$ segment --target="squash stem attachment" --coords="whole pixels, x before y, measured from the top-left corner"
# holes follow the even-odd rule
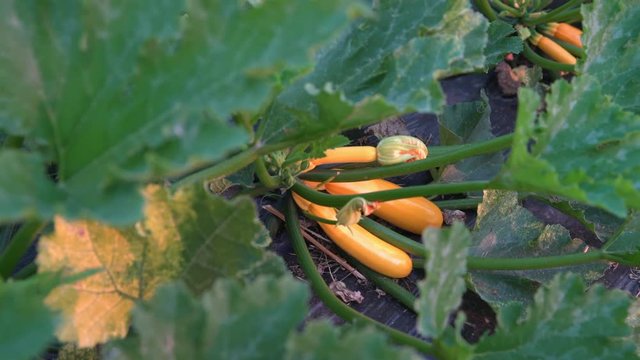
[[[397,343],[410,346],[424,353],[433,355],[439,357],[432,345],[405,333],[389,327],[366,316],[353,309],[339,300],[331,291],[324,281],[322,277],[318,272],[316,267],[307,248],[301,233],[296,208],[292,198],[289,194],[287,201],[285,216],[286,216],[286,225],[292,244],[300,265],[308,280],[314,292],[323,303],[338,316],[349,322],[361,322],[372,325],[387,334],[391,339]]]
[[[414,173],[427,170],[432,168],[451,164],[467,158],[500,151],[510,147],[513,140],[513,134],[508,134],[487,141],[457,146],[446,153],[441,153],[436,147],[431,149],[431,156],[423,160],[419,160],[407,163],[361,169],[345,170],[323,170],[317,169],[311,172],[299,175],[299,178],[306,180],[321,182],[331,178],[331,182],[350,182],[389,177]]]

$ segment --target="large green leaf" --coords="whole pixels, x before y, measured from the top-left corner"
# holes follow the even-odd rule
[[[517,193],[490,190],[484,192],[483,202],[478,206],[478,216],[472,236],[473,244],[469,251],[471,255],[486,257],[504,257],[513,258],[536,257],[577,253],[583,251],[586,245],[580,241],[571,239],[568,230],[559,225],[545,225],[526,209],[519,205]],[[557,272],[574,271],[580,274],[585,280],[592,281],[599,277],[606,268],[607,264],[592,264],[578,266],[541,270],[503,271],[492,272],[488,271],[472,271],[470,279],[476,292],[486,301],[496,308],[512,301],[529,302],[540,284],[549,282]]]
[[[637,20],[640,16],[640,0],[612,1],[600,0],[582,6],[583,18],[582,24],[584,31],[582,39],[587,52],[586,61],[579,63],[579,71],[597,78],[602,86],[603,93],[612,96],[613,101],[625,109],[638,113],[640,112],[640,99],[637,95],[640,91],[640,81],[637,75],[640,71],[640,24]]]
[[[490,115],[491,110],[487,97],[483,96],[483,101],[465,102],[445,107],[443,113],[438,117],[441,145],[458,145],[489,140],[494,138],[491,129]],[[504,156],[500,152],[492,154],[483,155],[465,159],[457,163],[444,167],[439,180],[443,182],[456,182],[472,180],[488,180],[493,178],[499,171],[504,161]]]
[[[416,309],[419,313],[417,326],[421,334],[427,337],[438,338],[448,326],[450,313],[458,307],[466,290],[464,278],[467,272],[466,265],[467,254],[470,243],[470,234],[463,223],[456,222],[446,234],[441,229],[427,229],[423,234],[423,242],[429,253],[429,257],[425,265],[426,279],[419,283],[420,296],[416,303]]]
[[[280,359],[284,357],[286,338],[304,318],[307,310],[308,291],[304,285],[288,277],[275,278],[262,276],[244,286],[240,282],[229,280],[220,280],[200,298],[195,299],[181,283],[173,283],[160,288],[154,298],[147,304],[136,307],[133,316],[133,325],[137,334],[132,343],[115,343],[115,347],[112,351],[118,351],[120,358],[141,359]]]
[[[199,164],[224,158],[225,154],[244,145],[248,138],[243,130],[225,122],[234,111],[257,111],[270,96],[273,86],[272,76],[287,66],[302,68],[310,62],[309,49],[329,38],[347,19],[342,0],[322,1],[313,0],[292,2],[279,0],[252,5],[233,1],[204,0],[187,2],[164,0],[89,2],[23,1],[3,1],[0,13],[0,38],[6,49],[0,59],[0,102],[9,104],[0,111],[0,128],[35,138],[46,147],[48,157],[57,163],[60,186],[70,192],[66,207],[61,209],[65,215],[91,217],[119,224],[131,223],[140,216],[143,202],[136,189],[137,181],[187,170]]]
[[[304,89],[315,88],[322,89],[328,84],[346,96],[348,100],[359,101],[375,94],[381,95],[400,110],[413,109],[428,112],[440,111],[445,102],[444,95],[437,80],[443,77],[479,68],[484,65],[484,49],[488,24],[481,15],[471,10],[466,0],[408,1],[410,2],[383,0],[374,3],[373,14],[355,23],[333,44],[320,54],[314,72],[299,80],[280,94],[268,114],[263,138],[267,141],[274,141],[281,137],[283,125],[303,131],[303,126],[295,118],[301,113],[314,113],[318,101]]]
[[[287,342],[287,359],[292,360],[304,359],[309,360],[327,360],[339,358],[350,359],[419,359],[423,358],[409,348],[399,348],[390,346],[382,333],[371,327],[366,328],[346,327],[339,328],[327,321],[318,321],[307,324],[303,333],[290,336]]]
[[[54,338],[55,327],[60,317],[45,306],[44,299],[54,286],[60,283],[60,279],[49,274],[43,274],[24,281],[10,282],[0,282],[0,321],[3,325],[0,329],[0,352],[4,358],[18,360],[25,359],[32,359],[39,355]]]
[[[638,359],[633,342],[624,338],[630,334],[630,328],[624,324],[630,302],[627,295],[619,291],[612,291],[598,285],[587,290],[584,284],[576,275],[557,275],[550,284],[536,293],[534,302],[525,312],[522,304],[514,303],[501,309],[498,315],[498,327],[493,335],[481,339],[476,348],[476,359],[578,359],[582,358],[603,359]]]
[[[604,95],[598,82],[592,77],[584,75],[573,80],[572,84],[560,80],[552,85],[551,92],[546,99],[546,111],[536,121],[535,114],[541,99],[529,89],[521,89],[514,144],[511,155],[501,180],[509,185],[523,190],[556,194],[607,210],[622,218],[626,216],[627,208],[640,208],[640,185],[637,175],[640,171],[640,116],[625,111]],[[536,143],[528,150],[531,140]]]

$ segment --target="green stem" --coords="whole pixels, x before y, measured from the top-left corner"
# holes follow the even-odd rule
[[[490,258],[468,257],[467,262],[467,269],[472,270],[523,270],[544,269],[579,265],[599,261],[607,260],[607,255],[603,252],[599,250],[584,253],[580,253],[564,255],[523,258]]]
[[[423,244],[401,234],[369,218],[362,218],[359,223],[363,228],[386,242],[399,248],[411,254],[422,257],[428,257],[428,253]]]
[[[539,55],[534,51],[531,48],[526,41],[523,44],[523,55],[532,62],[537,65],[543,68],[553,70],[562,71],[566,71],[575,72],[575,66],[568,64],[563,64],[546,58]]]
[[[573,266],[600,261],[606,261],[610,260],[610,256],[599,250],[584,253],[580,253],[564,255],[522,258],[484,258],[471,256],[467,257],[467,266],[468,270],[483,271],[503,271],[526,270],[545,269],[561,267]],[[413,268],[424,268],[426,258],[413,258]]]
[[[558,16],[553,17],[551,21],[557,22],[561,22],[572,23],[582,20],[582,16],[579,8],[577,8],[562,13],[557,15]]]
[[[498,17],[493,9],[490,5],[488,1],[489,0],[475,0],[475,4],[479,11],[490,21],[494,21],[498,19]]]
[[[268,188],[273,189],[280,187],[280,183],[276,177],[270,175],[267,168],[263,157],[259,155],[255,161],[255,172],[258,178],[263,185]]]
[[[46,222],[39,220],[27,220],[19,229],[12,238],[9,244],[5,250],[0,256],[0,276],[3,280],[9,278],[18,263],[35,239],[37,234],[45,227]]]
[[[409,174],[427,170],[436,167],[451,164],[470,157],[496,152],[507,148],[511,146],[513,139],[513,134],[507,134],[485,142],[475,143],[460,146],[445,155],[429,157],[425,159],[412,162],[393,165],[345,171],[333,170],[314,170],[299,176],[301,179],[315,181],[323,181],[330,179],[334,182],[348,182],[390,177]]]
[[[254,146],[234,155],[230,158],[214,164],[211,164],[186,176],[182,177],[171,185],[171,189],[175,190],[180,187],[198,182],[204,181],[208,179],[222,177],[238,171],[254,162],[260,156],[292,146],[297,144],[298,141],[290,140],[270,145],[260,145]]]
[[[517,18],[523,15],[523,13],[512,7],[503,3],[499,0],[490,0],[491,4],[495,7],[503,11],[508,13],[512,16]]]
[[[236,172],[249,165],[257,159],[259,155],[256,148],[252,147],[241,152],[210,167],[197,171],[178,180],[171,185],[171,189],[174,190],[187,185],[203,181],[228,175],[232,173]]]
[[[400,344],[407,345],[425,353],[437,356],[432,345],[410,335],[387,326],[368,317],[351,308],[339,300],[331,291],[324,281],[322,277],[318,272],[300,232],[300,227],[294,203],[289,195],[286,210],[286,224],[292,244],[300,265],[316,295],[326,306],[338,316],[349,322],[361,322],[372,325],[384,332],[394,341]]]
[[[454,199],[448,200],[432,201],[441,209],[463,210],[466,209],[476,209],[479,204],[482,203],[482,198],[467,198],[465,199]]]
[[[410,310],[415,312],[414,306],[416,301],[416,297],[412,293],[389,278],[379,274],[358,262],[358,261],[349,256],[345,256],[352,265],[361,273],[378,287],[393,297]]]
[[[562,5],[550,11],[545,14],[538,17],[532,18],[524,18],[524,24],[529,26],[541,24],[556,21],[557,17],[569,11],[575,10],[574,7],[581,4],[584,0],[570,0]],[[577,9],[579,13],[579,6]]]
[[[321,205],[339,208],[343,206],[350,200],[355,197],[361,197],[370,201],[387,201],[413,197],[437,195],[452,194],[479,191],[489,188],[493,188],[494,184],[489,181],[469,181],[465,182],[442,184],[431,184],[416,186],[412,186],[391,190],[380,191],[350,195],[331,195],[314,190],[298,182],[293,185],[292,190],[304,198],[314,203]]]

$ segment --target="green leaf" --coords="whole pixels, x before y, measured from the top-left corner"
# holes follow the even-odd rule
[[[44,175],[45,167],[41,158],[37,155],[15,150],[1,150],[0,155],[0,201],[0,223],[4,222],[17,221],[23,218],[37,217],[44,218],[52,217],[57,209],[64,201],[66,194]]]
[[[609,252],[638,252],[640,249],[640,212],[635,211],[630,214],[626,220],[620,227],[612,238],[605,244],[604,248]]]
[[[523,48],[522,40],[516,35],[514,35],[516,32],[512,25],[501,20],[497,20],[490,23],[487,32],[488,40],[484,52],[486,58],[485,65],[485,70],[495,65],[503,60],[505,55],[509,53],[519,54]]]
[[[303,359],[310,360],[335,359],[339,358],[350,359],[418,359],[423,358],[409,348],[402,348],[391,346],[386,338],[382,333],[371,327],[361,328],[349,326],[338,327],[325,320],[307,323],[303,333],[290,336],[287,342],[286,359],[292,360]]]
[[[612,214],[601,209],[586,205],[573,201],[569,201],[553,197],[548,200],[552,206],[571,216],[579,221],[588,229],[595,233],[598,238],[603,242],[607,241],[624,222],[624,220]]]
[[[304,319],[307,309],[308,292],[305,286],[289,277],[275,278],[262,276],[244,286],[239,282],[226,279],[217,281],[213,287],[196,300],[181,283],[172,283],[160,288],[154,298],[147,304],[136,307],[133,316],[133,325],[137,334],[131,343],[114,342],[112,350],[121,357],[134,359],[279,359],[284,357],[286,339]]]
[[[306,128],[305,121],[298,122],[297,117],[302,113],[315,114],[320,99],[314,97],[315,91],[304,91],[311,89],[320,89],[329,86],[344,94],[347,99],[357,102],[375,95],[382,95],[398,110],[412,109],[427,112],[439,112],[444,105],[444,95],[437,80],[444,77],[480,68],[484,65],[484,52],[487,23],[482,16],[471,10],[467,1],[463,0],[448,1],[440,0],[425,2],[403,2],[384,0],[374,3],[373,15],[355,22],[339,39],[320,54],[314,72],[300,79],[278,96],[266,119],[263,137],[264,141],[271,142],[282,136],[282,128],[298,129],[311,135],[321,129]],[[378,121],[385,118],[385,114],[379,114]],[[331,129],[330,123],[322,127],[322,129]]]
[[[343,93],[334,91],[330,85],[321,90],[311,86],[303,91],[313,93],[314,100],[309,109],[303,110],[297,108],[298,104],[289,106],[283,103],[275,103],[263,125],[264,126],[263,141],[277,142],[290,141],[298,144],[313,141],[320,141],[319,145],[327,142],[322,137],[334,136],[345,130],[374,123],[382,118],[390,116],[396,113],[396,109],[377,95],[357,103],[353,103],[345,98]],[[324,150],[316,147],[316,152]]]
[[[610,359],[638,359],[633,342],[624,338],[630,334],[630,328],[624,324],[630,302],[627,295],[619,291],[606,290],[603,286],[597,285],[587,290],[583,282],[576,275],[564,274],[555,276],[548,286],[541,289],[536,293],[534,302],[525,312],[520,304],[514,303],[502,308],[498,315],[498,327],[493,335],[481,339],[476,349],[476,359],[503,359],[507,358],[528,359],[572,359],[587,358]]]
[[[192,291],[200,293],[209,288],[216,279],[227,277],[241,278],[257,274],[261,271],[271,268],[275,274],[283,272],[282,262],[265,249],[271,241],[262,223],[257,219],[255,205],[249,197],[241,197],[229,202],[219,197],[208,195],[200,185],[178,192],[166,206],[174,214],[166,226],[178,232],[184,246],[182,278]],[[162,212],[167,210],[159,208],[154,211]]]
[[[0,321],[3,325],[0,329],[0,352],[5,358],[18,360],[23,359],[32,359],[38,356],[54,338],[55,327],[60,317],[45,306],[44,299],[54,286],[61,282],[59,277],[48,274],[42,274],[23,281],[11,282],[0,282]]]
[[[587,53],[586,60],[578,64],[578,69],[581,73],[591,75],[600,81],[603,93],[611,96],[613,101],[626,110],[640,113],[640,100],[637,95],[640,91],[640,83],[635,75],[640,71],[640,62],[638,58],[640,54],[640,25],[637,20],[640,16],[640,1],[636,0],[627,1],[597,1],[584,5],[582,9],[583,17],[582,26],[584,30],[582,41]]]
[[[640,170],[640,117],[625,111],[603,94],[597,81],[592,77],[584,75],[574,79],[571,85],[564,81],[554,83],[546,100],[546,112],[539,117],[536,124],[535,113],[540,101],[537,95],[530,90],[521,89],[514,144],[510,158],[500,180],[511,187],[529,191],[555,194],[604,209],[622,218],[626,217],[627,208],[640,208],[640,186],[637,181],[637,175]],[[527,147],[532,139],[535,143],[529,154]]]
[[[430,255],[425,265],[426,280],[419,282],[420,296],[415,305],[419,315],[417,327],[421,334],[427,337],[438,338],[447,328],[450,313],[458,308],[466,288],[464,278],[467,272],[466,265],[467,249],[470,243],[470,236],[469,232],[462,223],[456,222],[447,233],[439,229],[427,229],[423,234],[423,242]]]
[[[473,256],[519,258],[558,255],[582,252],[586,246],[581,240],[571,239],[568,230],[559,225],[546,225],[518,203],[517,193],[504,191],[486,190],[482,202],[478,208],[478,217],[472,235],[473,246],[468,250]],[[540,270],[502,271],[495,272],[481,271],[473,271],[470,278],[476,292],[486,301],[495,307],[499,307],[512,301],[529,302],[540,284],[548,283],[557,272],[572,271],[580,274],[586,281],[592,281],[598,278],[606,268],[606,264],[588,264],[579,266]]]
[[[138,181],[184,172],[204,163],[223,159],[228,152],[241,148],[249,140],[245,131],[225,121],[234,111],[258,111],[270,96],[274,85],[273,76],[288,66],[305,67],[310,61],[309,50],[331,37],[347,20],[343,1],[271,1],[255,6],[232,1],[117,1],[105,3],[99,2],[11,1],[3,3],[0,15],[0,38],[10,56],[0,56],[0,86],[0,102],[10,104],[0,112],[0,126],[12,132],[25,133],[46,147],[46,155],[57,163],[60,186],[71,193],[64,208],[58,209],[70,218],[89,217],[117,224],[130,224],[141,216],[142,200],[137,190]],[[29,76],[15,76],[16,69]],[[254,36],[246,36],[248,29]]]
[[[438,118],[441,145],[458,145],[489,140],[494,138],[491,129],[490,115],[491,109],[487,98],[483,93],[483,101],[468,102],[447,106],[442,114]],[[457,182],[473,180],[488,180],[494,178],[502,166],[505,157],[500,153],[494,153],[465,159],[455,164],[449,165],[443,168],[440,179],[441,182]]]

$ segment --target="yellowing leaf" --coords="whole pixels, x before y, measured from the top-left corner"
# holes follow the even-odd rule
[[[180,269],[180,254],[182,247],[177,231],[171,229],[169,224],[159,222],[163,209],[158,203],[164,192],[158,187],[149,187],[145,192],[149,204],[145,211],[148,220],[132,228],[119,229],[91,221],[68,221],[60,217],[55,218],[55,232],[41,240],[38,261],[40,271],[62,271],[73,274],[86,270],[98,268],[104,271],[70,285],[66,285],[56,288],[46,299],[47,305],[62,312],[65,316],[65,320],[56,332],[60,340],[77,342],[80,347],[87,347],[126,335],[129,325],[129,314],[136,299],[150,298],[159,284],[176,276]]]
[[[205,292],[218,277],[233,277],[240,279],[252,278],[259,274],[278,274],[284,271],[281,259],[264,249],[270,241],[264,228],[257,219],[253,201],[248,198],[240,198],[230,202],[207,193],[201,186],[185,188],[172,195],[158,185],[150,185],[143,192],[147,202],[144,220],[128,228],[117,228],[90,221],[68,221],[61,217],[55,218],[55,232],[41,240],[38,261],[41,271],[58,271],[73,274],[89,269],[99,268],[104,271],[76,283],[55,289],[47,299],[47,304],[65,315],[65,320],[58,330],[59,340],[77,343],[82,348],[125,336],[129,327],[130,313],[137,299],[147,299],[153,296],[157,287],[168,280],[182,278],[194,293]]]

